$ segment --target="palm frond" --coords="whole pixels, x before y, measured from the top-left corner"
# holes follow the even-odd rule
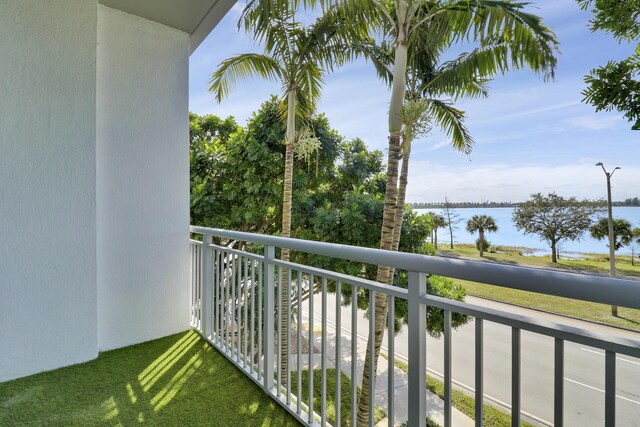
[[[457,109],[449,102],[433,99],[430,103],[428,111],[430,115],[445,134],[451,138],[451,143],[453,148],[466,154],[470,154],[473,147],[474,141],[464,122],[466,116],[464,111]]]
[[[362,55],[373,64],[377,74],[388,86],[391,86],[393,79],[394,50],[390,44],[386,41],[383,41],[379,44],[371,43],[367,43],[355,45],[352,48]]]
[[[243,30],[248,33],[251,33],[255,39],[261,40],[266,30],[277,25],[291,16],[293,10],[288,0],[248,0],[242,11],[237,25],[239,30]]]
[[[219,103],[225,98],[240,80],[245,80],[257,76],[268,80],[275,81],[281,80],[285,73],[279,63],[270,56],[252,53],[241,54],[225,60],[221,62],[209,81],[210,84],[209,91],[213,93]]]
[[[298,71],[295,78],[296,86],[296,92],[297,110],[301,117],[307,118],[314,114],[321,96],[321,91],[324,81],[324,71],[313,62],[308,62],[299,67]]]
[[[450,97],[455,100],[461,97],[468,97],[475,98],[488,96],[487,83],[498,73],[502,73],[506,71],[502,63],[499,59],[506,47],[500,45],[487,48],[477,48],[471,51],[460,54],[456,59],[446,62],[436,69],[430,79],[424,79],[418,90],[424,95],[433,97],[444,96]]]
[[[541,17],[523,11],[528,4],[506,0],[457,0],[443,3],[439,6],[423,10],[419,26],[415,27],[413,36],[422,43],[428,42],[434,44],[434,49],[463,41],[478,42],[481,48],[497,47],[492,52],[497,55],[495,59],[499,71],[529,67],[534,71],[543,74],[545,79],[553,79],[557,62],[558,42],[554,33],[542,24]]]
[[[369,33],[374,25],[375,19],[365,19],[363,8],[359,6],[352,10],[346,9],[351,3],[347,0],[344,4],[340,3],[329,8],[310,26],[305,28],[304,34],[297,41],[297,50],[300,54],[298,63],[309,61],[315,61],[328,72],[332,71],[335,66],[339,66],[351,61],[362,53],[356,46],[367,44],[372,44]],[[358,5],[360,0],[355,0]]]

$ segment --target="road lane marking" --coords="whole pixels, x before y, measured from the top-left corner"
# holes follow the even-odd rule
[[[603,356],[605,355],[605,353],[597,350],[581,347],[580,346],[580,350],[596,354]],[[622,361],[640,366],[640,362],[638,362],[630,360],[617,356],[616,359]]]
[[[547,427],[553,427],[553,423],[521,409],[521,414]],[[483,393],[483,397],[506,409],[507,411],[511,411],[511,405],[508,403],[485,393]],[[452,378],[452,383],[472,393],[476,393],[474,388]],[[444,375],[436,370],[427,367],[427,371],[436,376],[437,377],[444,379]],[[408,359],[399,353],[395,353],[395,358],[399,359],[408,364]],[[356,333],[357,338],[364,341],[368,340],[369,338]],[[337,326],[333,321],[326,319],[326,323],[334,327]],[[350,334],[351,330],[346,328],[345,326],[341,326],[342,330]],[[388,355],[388,349],[385,345],[381,345],[381,350],[384,350]],[[321,320],[321,315],[314,313],[314,319]],[[302,311],[307,314],[308,319],[308,310],[303,307]]]
[[[605,393],[605,391],[590,385],[582,383],[578,381],[565,377],[565,380],[590,389],[603,393]],[[640,402],[630,399],[620,395],[616,395],[617,398],[628,401],[635,404],[640,405]]]

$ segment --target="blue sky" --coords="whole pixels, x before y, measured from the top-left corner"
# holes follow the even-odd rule
[[[607,167],[622,166],[613,178],[613,199],[640,196],[640,164],[640,132],[630,130],[631,125],[618,113],[595,113],[593,107],[582,103],[583,77],[589,70],[610,60],[630,56],[635,46],[619,43],[604,33],[592,33],[587,26],[591,14],[580,9],[574,0],[534,0],[529,9],[543,17],[545,23],[557,33],[561,50],[555,81],[545,83],[541,77],[528,71],[517,71],[496,78],[490,85],[490,95],[488,99],[459,101],[456,105],[468,113],[467,124],[477,143],[470,157],[453,151],[444,135],[435,131],[413,145],[408,194],[408,201],[441,201],[446,196],[455,201],[523,201],[532,193],[555,191],[561,195],[594,198],[606,197],[605,177],[601,169],[593,166],[601,160]],[[327,115],[333,127],[347,138],[360,137],[372,148],[386,150],[389,91],[377,78],[371,64],[361,60],[345,66],[328,76],[319,110]],[[236,88],[228,99],[219,104],[207,90],[209,78],[221,60],[239,53],[262,51],[248,36],[235,30],[240,7],[236,5],[190,58],[190,110],[199,114],[210,113],[225,117],[232,114],[241,125],[271,93],[279,93],[280,85],[259,80],[243,83]]]

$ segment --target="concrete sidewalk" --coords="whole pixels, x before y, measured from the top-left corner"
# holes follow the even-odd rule
[[[408,420],[408,377],[406,373],[394,366],[392,372],[394,376],[394,425],[399,425]],[[385,357],[380,357],[377,369],[374,397],[375,404],[388,413],[388,393],[389,361]],[[340,368],[341,372],[351,379],[351,333],[346,331],[347,322],[342,325]],[[444,401],[426,389],[427,411],[427,416],[440,425],[444,425]],[[327,338],[328,368],[336,368],[336,330],[332,322],[327,322]],[[360,387],[364,366],[364,362],[367,349],[367,338],[358,334],[357,343],[357,355],[356,384]],[[475,422],[457,409],[452,408],[452,425],[459,427],[473,427]],[[319,314],[315,313],[313,324],[314,328],[314,347],[319,350],[321,346],[322,323]],[[308,312],[303,307],[303,331],[308,331]],[[321,354],[314,354],[314,369],[321,369]],[[388,426],[388,421],[386,417],[378,423],[379,426]],[[307,361],[302,368],[308,368]]]

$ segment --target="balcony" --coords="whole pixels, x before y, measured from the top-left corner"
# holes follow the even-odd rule
[[[101,354],[97,360],[0,384],[0,425],[45,424],[147,423],[169,425],[354,425],[366,354],[376,351],[366,338],[374,326],[374,316],[366,316],[352,301],[365,297],[372,305],[378,292],[389,297],[388,326],[395,324],[395,300],[406,300],[408,308],[408,326],[399,334],[385,332],[377,372],[368,371],[371,381],[365,393],[369,400],[368,425],[399,425],[424,426],[429,418],[445,426],[483,425],[488,410],[502,409],[509,425],[579,425],[632,426],[640,417],[640,404],[627,391],[630,382],[637,389],[640,342],[631,334],[615,334],[607,330],[551,320],[546,316],[516,314],[510,311],[440,298],[427,293],[428,274],[433,274],[587,301],[640,309],[640,285],[634,281],[401,253],[191,226],[191,286],[191,331]],[[276,258],[277,248],[287,248],[298,252],[376,265],[388,265],[409,273],[409,288],[404,289]],[[589,352],[598,363],[582,371],[600,385],[576,394],[573,372],[585,361],[574,356],[575,348]],[[444,331],[442,339],[427,338],[427,306],[443,310]],[[474,318],[463,328],[472,352],[462,346],[452,326],[453,312]],[[440,375],[442,400],[428,391],[427,378]],[[287,299],[289,310],[282,311],[281,278],[287,277],[292,292]],[[489,388],[498,378],[510,393],[500,402]],[[454,407],[455,395],[466,397],[472,409],[465,414]],[[459,372],[471,370],[473,381],[470,388],[455,380]],[[507,352],[510,361],[496,371],[495,361]],[[281,315],[288,316],[289,334],[283,333]],[[532,346],[541,347],[533,356]],[[586,406],[591,412],[577,413]],[[495,334],[508,338],[496,341]],[[540,410],[540,401],[549,403]]]

